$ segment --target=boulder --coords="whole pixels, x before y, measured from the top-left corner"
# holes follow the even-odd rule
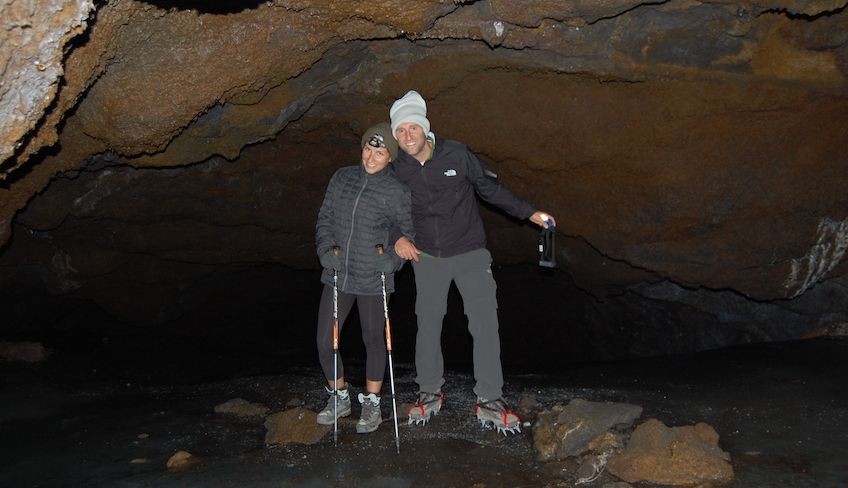
[[[316,422],[316,412],[301,408],[295,408],[268,416],[264,424],[267,430],[265,441],[266,445],[283,444],[315,444],[332,429],[332,425],[321,425]]]
[[[643,482],[667,485],[691,485],[704,482],[728,483],[734,479],[734,472],[730,462],[730,455],[720,449],[718,444],[719,436],[713,427],[705,423],[698,423],[691,426],[669,427],[656,419],[649,419],[636,428],[623,452],[612,457],[607,464],[608,471],[628,483]]]

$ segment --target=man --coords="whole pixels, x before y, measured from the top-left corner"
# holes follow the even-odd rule
[[[391,106],[390,113],[392,130],[401,150],[393,163],[394,176],[408,186],[412,194],[412,213],[416,236],[415,244],[405,237],[397,239],[395,250],[400,257],[413,261],[417,291],[416,312],[418,324],[415,358],[419,397],[409,413],[409,423],[423,425],[439,412],[445,401],[441,388],[444,383],[441,333],[443,318],[447,310],[447,297],[451,282],[455,282],[462,297],[469,330],[473,337],[474,391],[477,396],[476,415],[483,426],[493,426],[501,432],[520,432],[520,420],[503,399],[503,376],[500,358],[496,292],[496,285],[491,270],[491,256],[486,247],[485,233],[474,193],[518,219],[528,219],[545,228],[556,223],[552,216],[536,210],[499,183],[493,173],[464,145],[455,141],[437,138],[430,130],[425,101],[416,91],[410,91]]]

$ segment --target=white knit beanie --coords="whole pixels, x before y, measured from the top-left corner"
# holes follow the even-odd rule
[[[412,122],[417,124],[423,128],[425,136],[430,132],[430,123],[426,116],[427,110],[425,101],[417,91],[410,90],[401,98],[395,101],[390,109],[391,127],[393,135],[396,135],[397,127],[402,124],[408,122]]]

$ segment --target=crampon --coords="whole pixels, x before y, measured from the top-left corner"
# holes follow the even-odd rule
[[[516,434],[521,432],[521,421],[518,415],[510,409],[508,405],[503,399],[489,400],[478,398],[475,408],[476,417],[480,422],[482,427],[496,430],[506,436],[509,433]]]
[[[414,405],[409,409],[408,422],[409,425],[425,425],[432,417],[438,414],[445,402],[445,394],[440,391],[436,393],[419,392],[418,399]]]

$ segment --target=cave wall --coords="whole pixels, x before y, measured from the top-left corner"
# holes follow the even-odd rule
[[[43,49],[62,60],[61,69],[40,74],[56,86],[47,108],[29,102],[1,111],[25,114],[13,130],[4,127],[3,183],[0,187],[0,281],[8,305],[22,288],[90,301],[120,322],[146,326],[178,323],[210,306],[203,293],[226,297],[227,277],[237,274],[249,288],[251,270],[271,265],[294,275],[317,268],[310,239],[325,184],[336,168],[357,162],[358,131],[386,117],[390,103],[412,87],[426,97],[436,135],[465,141],[518,195],[555,214],[559,220],[558,285],[545,288],[544,301],[564,300],[552,326],[574,320],[602,336],[632,353],[671,352],[756,340],[781,340],[826,332],[845,323],[848,220],[846,122],[848,118],[848,16],[844,2],[414,2],[399,9],[391,0],[360,5],[317,1],[226,2],[211,7],[195,2],[112,0],[92,6],[79,1],[50,33],[63,33],[62,42]],[[532,263],[537,230],[484,208],[490,245],[499,266]],[[4,76],[4,104],[28,82]],[[505,309],[530,315],[511,288]],[[262,290],[286,280],[261,274]],[[18,62],[23,50],[2,51],[7,63]],[[579,296],[580,306],[562,295]]]

